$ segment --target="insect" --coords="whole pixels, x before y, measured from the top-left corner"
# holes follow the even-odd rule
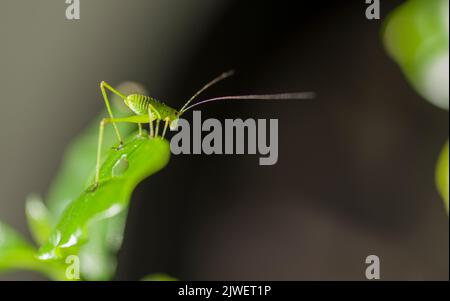
[[[197,106],[210,102],[222,100],[241,100],[245,99],[252,100],[269,100],[292,99],[310,99],[315,97],[313,92],[284,93],[278,94],[251,95],[229,96],[218,97],[204,100],[191,105],[192,101],[208,88],[220,81],[234,74],[233,70],[223,73],[206,84],[199,90],[178,110],[175,109],[151,97],[140,94],[131,94],[127,96],[118,91],[103,80],[100,84],[100,88],[109,114],[109,118],[103,118],[100,123],[96,163],[96,169],[94,189],[98,186],[99,182],[100,165],[104,128],[106,124],[112,123],[116,135],[119,141],[118,150],[123,145],[123,141],[116,123],[134,123],[138,124],[139,134],[142,135],[142,124],[149,123],[149,138],[157,138],[159,133],[160,122],[164,121],[164,126],[161,137],[164,138],[168,127],[173,129],[177,127],[177,121],[185,112]],[[118,118],[114,118],[108,98],[106,90],[108,90],[120,97],[128,108],[135,114],[128,117]]]

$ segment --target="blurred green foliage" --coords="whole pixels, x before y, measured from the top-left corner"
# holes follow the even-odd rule
[[[439,107],[448,110],[449,106],[449,0],[410,0],[401,5],[392,12],[384,24],[383,37],[386,49],[391,56],[399,65],[412,86],[427,100]],[[448,142],[443,151],[437,167],[437,178],[438,188],[443,198],[448,213],[449,192]]]
[[[39,246],[46,242],[50,235],[52,228],[50,214],[47,208],[38,195],[32,194],[27,198],[25,206],[25,211],[28,223],[28,225],[34,240]]]
[[[437,166],[437,172],[436,179],[439,190],[443,198],[446,208],[448,214],[449,210],[449,143],[448,141],[442,152],[439,159]]]
[[[400,66],[409,81],[419,94],[434,104],[447,110],[449,106],[449,70],[449,0],[409,0],[394,10],[384,23],[383,38],[386,49],[389,54]]]
[[[0,222],[0,272],[4,272],[12,270],[30,270],[39,272],[54,280],[63,279],[65,273],[64,266],[57,262],[48,264],[41,261],[36,257],[36,248],[18,233],[4,223]]]

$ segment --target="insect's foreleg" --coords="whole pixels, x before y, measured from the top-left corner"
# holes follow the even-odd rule
[[[148,110],[149,124],[149,137],[152,138],[153,138],[154,134],[153,122],[152,117],[151,109],[149,106]]]
[[[109,89],[109,90],[123,99],[127,97],[113,88],[108,84],[106,82],[102,81],[100,85],[100,86],[105,103],[109,114],[111,119],[113,119],[114,118],[110,105],[107,94],[105,88]],[[113,122],[114,129],[117,137],[121,145],[122,143],[123,145],[123,141],[118,129],[117,125]]]
[[[150,136],[151,138],[159,136],[158,135],[159,127],[159,123],[161,119],[161,116],[159,112],[155,109],[153,105],[149,104],[148,106],[149,120],[150,132]],[[156,116],[156,136],[155,133],[153,130],[153,127],[152,110]]]
[[[142,136],[142,124],[140,123],[138,123],[139,135]]]
[[[166,131],[169,123],[169,118],[166,118],[165,121],[164,130],[163,128],[162,138],[166,137],[165,136]]]
[[[160,119],[157,119],[156,121],[155,134],[155,138],[159,137],[158,136],[159,130]]]

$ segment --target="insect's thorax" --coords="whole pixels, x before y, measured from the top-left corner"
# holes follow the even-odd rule
[[[176,119],[177,111],[163,103],[151,97],[145,95],[137,94],[131,94],[125,99],[125,103],[135,114],[140,115],[148,115],[150,110],[153,119],[157,119],[158,117],[154,110],[156,110],[159,114],[161,119],[164,120],[167,118],[170,120]]]

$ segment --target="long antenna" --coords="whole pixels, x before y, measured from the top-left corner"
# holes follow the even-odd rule
[[[213,85],[224,79],[233,75],[234,74],[234,70],[230,70],[228,71],[223,73],[209,82],[194,94],[184,105],[179,111],[181,113],[183,113],[184,112],[186,107],[199,95],[204,91]]]
[[[195,107],[206,103],[223,100],[296,100],[311,99],[315,98],[315,92],[297,92],[295,93],[288,93],[274,94],[252,95],[228,96],[213,98],[204,100],[196,103],[184,109],[181,113],[183,113]]]

